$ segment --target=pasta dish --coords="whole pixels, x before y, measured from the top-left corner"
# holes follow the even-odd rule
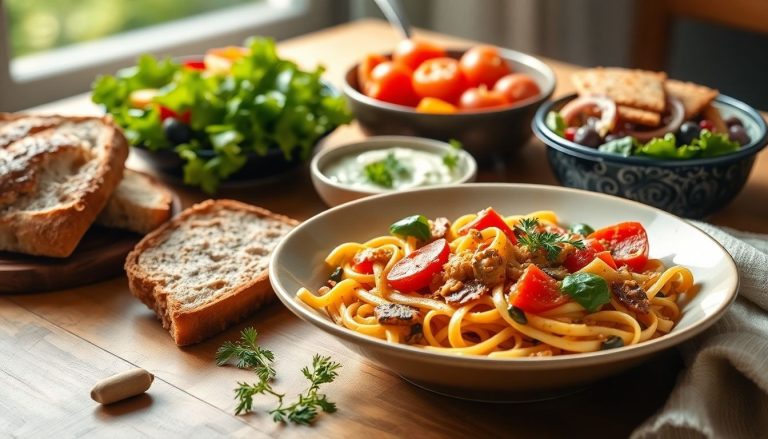
[[[452,222],[445,218],[428,219],[421,215],[410,216],[394,223],[387,234],[362,243],[349,242],[338,245],[325,259],[330,277],[316,292],[301,287],[296,296],[308,305],[327,314],[337,325],[394,343],[404,343],[446,353],[506,358],[556,355],[589,352],[637,344],[669,333],[681,316],[679,301],[695,282],[689,269],[681,266],[666,267],[659,259],[649,259],[649,244],[645,229],[639,222],[625,222],[596,230],[585,224],[576,224],[567,229],[560,225],[555,212],[547,211],[503,217],[490,207],[478,213],[461,216]]]

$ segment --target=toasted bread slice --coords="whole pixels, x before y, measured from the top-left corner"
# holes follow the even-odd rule
[[[0,114],[0,221],[0,250],[55,257],[69,256],[105,205],[112,192],[122,178],[124,165],[128,152],[128,145],[121,131],[107,117],[47,117]]]
[[[106,206],[95,220],[97,224],[107,227],[133,231],[142,234],[146,234],[158,227],[171,217],[173,196],[169,189],[159,183],[150,176],[130,169],[126,169],[122,180],[113,193]]]
[[[666,77],[666,73],[618,68],[606,68],[598,67],[577,72],[571,77],[577,92],[581,95],[603,95],[609,97],[617,104],[658,113],[662,113],[666,107],[665,98],[664,81]]]
[[[671,95],[681,100],[685,109],[685,118],[689,119],[697,115],[717,97],[719,93],[718,90],[713,89],[697,84],[670,79],[665,82],[665,89]]]
[[[202,341],[238,322],[274,297],[268,279],[268,264],[271,251],[282,237],[298,223],[294,220],[257,207],[230,200],[208,200],[189,208],[145,237],[127,257],[125,267],[132,293],[156,313],[164,328],[168,329],[177,345],[186,345]]]
[[[641,125],[652,127],[658,126],[661,120],[661,114],[655,112],[619,105],[617,108],[619,117],[621,120]]]

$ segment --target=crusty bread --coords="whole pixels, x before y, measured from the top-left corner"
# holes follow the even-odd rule
[[[0,250],[55,257],[65,257],[70,255],[104,206],[123,175],[124,163],[128,154],[128,145],[122,133],[108,117],[76,117],[0,114],[0,219]]]
[[[113,193],[105,207],[97,218],[96,223],[107,227],[133,231],[145,235],[170,219],[172,208],[173,196],[169,189],[159,183],[148,175],[125,168],[123,179]]]
[[[199,342],[225,329],[253,312],[274,296],[268,281],[268,264],[271,251],[284,234],[298,223],[294,220],[257,207],[230,200],[208,200],[189,208],[142,239],[126,259],[125,267],[132,293],[156,313],[164,328],[168,329],[177,345],[186,345]]]

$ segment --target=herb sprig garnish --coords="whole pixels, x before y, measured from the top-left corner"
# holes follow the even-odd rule
[[[310,383],[309,388],[300,394],[295,402],[285,405],[285,393],[279,393],[272,387],[271,382],[275,377],[276,373],[273,367],[274,353],[257,345],[258,332],[250,327],[242,330],[240,342],[225,342],[216,352],[216,361],[219,366],[230,363],[239,368],[254,370],[259,378],[257,383],[238,382],[238,386],[235,390],[235,397],[239,401],[235,411],[236,415],[252,411],[254,396],[266,393],[277,398],[278,402],[277,407],[269,411],[275,422],[291,422],[308,426],[317,417],[319,410],[328,413],[337,411],[336,404],[328,400],[326,395],[319,393],[320,385],[335,381],[341,364],[333,361],[327,356],[314,355],[311,367],[304,367],[301,371]]]
[[[538,218],[524,218],[515,226],[514,231],[519,244],[528,248],[532,253],[542,249],[546,253],[547,260],[552,261],[556,260],[562,250],[562,245],[569,244],[579,249],[584,249],[586,244],[581,240],[575,240],[559,234],[550,232],[539,232],[537,228],[539,224]]]
[[[395,179],[400,178],[404,178],[410,175],[410,170],[406,167],[395,157],[394,153],[388,153],[385,159],[370,163],[364,167],[364,172],[369,181],[377,185],[388,188],[393,188]]]

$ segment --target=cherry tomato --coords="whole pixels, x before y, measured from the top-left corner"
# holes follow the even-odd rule
[[[465,235],[470,229],[483,230],[490,227],[499,228],[513,244],[517,243],[517,239],[512,229],[508,226],[504,220],[492,207],[489,207],[478,213],[477,217],[472,221],[463,226],[459,231],[459,235]]]
[[[508,64],[499,54],[497,49],[492,46],[477,46],[464,53],[460,60],[461,69],[470,86],[475,86],[484,85],[489,88],[492,88],[498,79],[512,72]]]
[[[649,245],[646,231],[640,223],[636,222],[626,222],[600,229],[591,234],[588,238],[603,241],[610,252],[617,266],[621,266],[625,265],[634,271],[642,271],[648,260]]]
[[[459,107],[464,110],[475,110],[492,108],[502,106],[508,103],[502,94],[493,90],[489,90],[483,86],[480,87],[468,89],[462,93],[459,102]]]
[[[363,258],[357,257],[360,255],[356,255],[353,259],[352,269],[356,272],[364,274],[374,274],[373,263],[371,260]]]
[[[585,242],[585,249],[576,249],[567,255],[566,259],[563,261],[563,265],[568,271],[572,273],[577,271],[584,267],[594,260],[598,253],[605,251],[605,248],[596,239],[587,239]]]
[[[372,70],[370,80],[366,86],[365,92],[369,97],[396,104],[410,106],[415,106],[419,100],[412,87],[411,72],[404,66],[391,62],[384,62],[379,64]]]
[[[535,265],[532,264],[527,267],[518,281],[512,289],[517,292],[511,296],[511,304],[527,312],[536,313],[540,313],[556,307],[568,301],[568,297],[560,292],[558,284],[556,280],[545,273]]]
[[[443,265],[448,261],[450,250],[448,243],[445,239],[439,239],[414,251],[396,263],[387,275],[387,282],[394,288],[400,291],[407,292],[416,291],[428,286],[433,276],[441,270]]]
[[[158,105],[159,112],[159,116],[161,121],[165,121],[166,119],[173,118],[178,120],[188,125],[191,119],[191,112],[188,110],[180,113],[162,105]]]
[[[437,45],[426,41],[415,39],[403,39],[398,44],[392,56],[394,61],[399,63],[414,71],[425,61],[432,58],[445,57],[446,53],[444,49]]]
[[[416,108],[417,112],[437,114],[451,114],[457,112],[457,108],[452,104],[436,98],[430,97],[426,97],[421,99],[421,100]]]
[[[359,90],[364,90],[370,79],[372,70],[378,65],[388,60],[385,56],[378,54],[367,54],[363,59],[357,69],[358,87]]]
[[[440,58],[435,58],[424,61],[414,72],[412,80],[414,89],[417,94],[422,97],[432,97],[440,99],[447,102],[454,102],[458,99],[465,87],[465,81],[460,70],[458,61],[452,58],[444,57]]]
[[[568,140],[573,142],[575,138],[575,134],[578,128],[576,127],[567,127],[564,131],[564,137]]]
[[[537,83],[528,75],[520,73],[512,73],[501,78],[494,84],[494,90],[502,94],[509,103],[513,103],[540,95],[540,89]]]
[[[184,67],[191,70],[199,70],[204,71],[206,68],[205,62],[202,60],[188,60],[183,62],[183,67]]]
[[[706,129],[710,131],[710,132],[714,132],[715,130],[715,123],[707,119],[704,119],[699,122],[699,127],[702,129]]]

